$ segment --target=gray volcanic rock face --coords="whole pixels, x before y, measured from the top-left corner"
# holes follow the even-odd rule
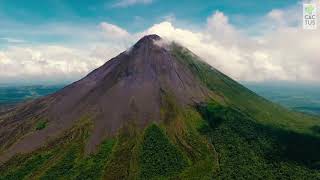
[[[42,145],[48,138],[56,135],[69,128],[78,120],[88,115],[94,123],[94,129],[87,146],[87,151],[92,151],[107,136],[115,134],[119,128],[130,121],[134,121],[138,126],[143,127],[151,121],[161,121],[160,109],[163,102],[162,98],[164,94],[169,94],[174,98],[176,103],[182,106],[191,105],[195,102],[199,102],[204,100],[209,97],[209,91],[195,78],[187,67],[172,56],[169,46],[165,48],[157,44],[162,41],[160,37],[156,35],[150,35],[144,37],[135,44],[131,49],[120,54],[89,74],[84,78],[68,86],[54,94],[26,105],[26,107],[34,107],[38,104],[44,104],[38,116],[47,117],[49,122],[47,128],[40,132],[35,132],[25,137],[19,142],[9,149],[10,154],[23,151],[30,151]]]

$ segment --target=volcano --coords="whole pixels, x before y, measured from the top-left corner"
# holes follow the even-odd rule
[[[188,179],[201,179],[224,178],[228,179],[247,178],[281,178],[285,177],[296,178],[302,177],[319,178],[320,158],[318,154],[320,147],[320,122],[319,117],[293,112],[262,98],[206,63],[186,48],[176,43],[167,42],[156,35],[147,35],[129,49],[108,61],[82,79],[67,86],[54,94],[25,103],[0,114],[0,175],[5,179],[153,179],[161,178]]]

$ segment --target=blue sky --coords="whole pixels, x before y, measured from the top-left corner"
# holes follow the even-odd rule
[[[260,20],[260,18],[273,9],[279,9],[289,7],[295,5],[299,1],[293,0],[270,0],[267,2],[260,0],[247,0],[243,1],[225,0],[214,1],[200,0],[189,0],[185,1],[169,0],[43,0],[29,0],[25,1],[17,0],[0,0],[0,39],[0,43],[0,48],[6,47],[4,39],[23,41],[27,41],[32,44],[70,42],[74,41],[78,38],[60,33],[37,33],[37,29],[44,31],[48,28],[55,28],[51,26],[61,26],[59,27],[71,26],[88,29],[96,26],[105,21],[123,28],[132,33],[141,31],[157,23],[167,20],[175,21],[175,24],[181,27],[185,27],[191,29],[202,29],[206,24],[206,19],[213,13],[218,10],[222,12],[229,17],[229,21],[235,26],[240,28],[249,26]]]
[[[245,81],[290,81],[309,82],[320,81],[320,74],[318,70],[320,66],[318,49],[320,41],[320,30],[306,31],[301,28],[302,10],[302,2],[313,2],[313,0],[270,0],[266,1],[258,0],[245,0],[241,1],[229,0],[206,1],[202,0],[185,1],[163,0],[47,0],[0,0],[0,83],[31,81],[37,83],[71,81],[79,79],[111,58],[128,48],[143,35],[156,33],[169,41],[174,40],[189,48],[210,64],[236,80]]]
[[[186,24],[192,23],[194,25],[203,25],[207,17],[211,15],[216,10],[222,11],[226,15],[230,17],[245,17],[256,18],[265,14],[273,9],[283,8],[297,3],[297,0],[270,0],[266,1],[258,0],[247,0],[243,1],[225,0],[214,1],[200,0],[186,1],[162,0],[142,0],[142,3],[138,0],[131,4],[120,6],[116,6],[118,2],[125,1],[131,2],[128,0],[113,1],[101,0],[44,0],[30,0],[26,1],[16,0],[0,0],[0,15],[5,18],[5,21],[19,23],[34,25],[39,25],[54,22],[77,23],[94,24],[103,21],[107,21],[124,28],[131,32],[140,31],[155,23],[162,21],[165,17],[173,16]],[[231,22],[238,25],[247,24],[249,20],[243,20],[235,18],[231,18]]]

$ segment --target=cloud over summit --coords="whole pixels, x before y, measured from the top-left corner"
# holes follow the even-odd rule
[[[88,28],[92,31],[79,30],[78,39],[83,39],[82,46],[64,45],[65,44],[30,46],[25,42],[23,46],[15,45],[0,50],[0,81],[24,79],[40,77],[44,79],[53,80],[60,76],[65,76],[73,80],[78,79],[102,64],[110,58],[127,49],[136,41],[144,35],[151,34],[157,34],[166,39],[175,41],[185,46],[210,64],[233,78],[243,81],[290,81],[319,82],[320,56],[318,52],[320,45],[320,30],[306,31],[301,28],[301,10],[298,5],[283,9],[274,9],[263,16],[255,23],[248,27],[240,28],[230,23],[230,18],[220,11],[215,11],[208,17],[204,26],[198,30],[177,26],[174,22],[167,20],[154,24],[139,32],[131,33],[127,30],[109,22],[100,22],[96,29]],[[85,38],[83,34],[90,34],[90,38]],[[77,36],[76,30],[72,36]]]

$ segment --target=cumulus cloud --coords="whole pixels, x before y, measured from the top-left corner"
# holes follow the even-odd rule
[[[137,4],[149,4],[153,2],[153,0],[119,0],[111,6],[116,7],[126,7],[131,6]]]
[[[221,12],[217,11],[212,14],[207,20],[207,24],[205,30],[201,31],[194,31],[175,27],[171,22],[164,22],[156,24],[147,30],[146,34],[151,33],[155,33],[178,42],[184,45],[197,54],[210,64],[235,79],[243,81],[271,81],[275,80],[292,81],[319,81],[320,73],[318,70],[320,67],[320,55],[317,50],[320,45],[320,31],[304,31],[301,27],[300,9],[295,6],[290,8],[273,10],[264,16],[259,23],[254,24],[259,27],[274,27],[271,29],[259,29],[258,36],[248,36],[245,29],[238,29],[229,23],[228,17]],[[284,15],[291,16],[287,20]]]
[[[100,25],[100,26],[102,29],[104,33],[105,37],[110,38],[125,38],[129,36],[129,33],[125,30],[113,24],[108,23],[106,22],[102,22]]]
[[[20,41],[10,38],[0,38],[1,41],[11,42],[2,48],[0,48],[0,83],[26,83],[39,84],[69,82],[74,81],[84,76],[91,71],[98,67],[130,46],[132,39],[130,34],[125,30],[115,25],[105,22],[103,22],[94,28],[92,27],[86,28],[83,26],[79,27],[64,25],[56,28],[52,28],[50,23],[47,28],[41,27],[48,34],[55,37],[61,37],[56,34],[60,34],[64,37],[69,35],[71,30],[73,32],[70,44],[57,43],[58,44],[31,44],[25,41]],[[32,34],[35,32],[31,31],[29,32]]]
[[[12,46],[4,50],[0,50],[0,83],[8,83],[41,84],[64,83],[74,81],[86,75],[87,73],[100,66],[111,57],[119,53],[119,50],[111,47],[107,47],[97,46],[91,49],[78,49],[54,45],[39,45],[41,46],[25,47],[16,47]]]
[[[0,50],[0,82],[6,82],[10,80],[27,80],[32,79],[36,81],[40,78],[44,81],[51,80],[71,79],[76,80],[99,66],[112,57],[125,50],[145,34],[158,34],[166,41],[154,42],[160,46],[166,46],[168,41],[176,41],[189,49],[211,65],[226,74],[237,80],[246,81],[279,81],[320,82],[320,55],[318,51],[320,44],[320,29],[313,31],[303,30],[301,26],[301,4],[283,9],[274,9],[261,18],[256,23],[241,29],[231,24],[228,17],[223,12],[215,11],[207,18],[206,25],[200,30],[194,30],[178,27],[168,20],[155,24],[141,32],[131,33],[116,25],[106,22],[101,22],[98,27],[92,33],[89,38],[85,39],[87,46],[44,45],[28,46],[26,42],[22,46],[16,45]],[[88,31],[83,30],[77,37],[81,40],[83,33]]]
[[[40,79],[45,78],[50,79],[50,76],[56,76],[57,80],[62,80],[64,76],[66,78],[74,75],[78,76],[80,71],[87,71],[89,67],[88,67],[86,62],[81,62],[81,58],[74,56],[74,52],[70,49],[67,49],[63,47],[50,46],[48,47],[27,48],[11,47],[5,51],[0,52],[1,56],[1,60],[0,73],[1,81],[8,81],[13,80],[18,77],[25,79]]]

